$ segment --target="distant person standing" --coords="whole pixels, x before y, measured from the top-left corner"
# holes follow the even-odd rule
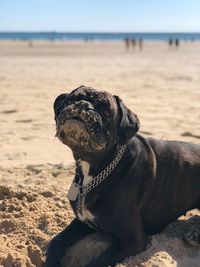
[[[173,43],[173,39],[171,37],[168,41],[168,44],[170,48],[172,47]]]
[[[133,49],[135,49],[136,44],[136,40],[133,38],[132,37],[131,42]]]
[[[176,48],[178,48],[180,46],[180,42],[178,38],[176,38],[175,43]]]
[[[141,50],[142,52],[143,46],[143,39],[141,37],[138,42],[140,52]]]
[[[126,38],[124,39],[126,50],[129,50],[130,44],[130,39],[128,38]]]

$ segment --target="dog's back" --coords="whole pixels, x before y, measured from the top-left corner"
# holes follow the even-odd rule
[[[150,138],[146,139],[152,149],[156,159],[156,174],[152,181],[153,185],[149,193],[148,204],[144,206],[142,214],[143,214],[144,225],[145,225],[149,232],[156,232],[160,226],[161,230],[165,225],[177,218],[188,210],[200,207],[200,145],[196,145],[184,142],[174,141],[162,141]]]

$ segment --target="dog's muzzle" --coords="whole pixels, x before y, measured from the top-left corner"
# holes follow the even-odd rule
[[[80,147],[84,147],[84,150],[89,151],[104,150],[106,143],[106,138],[103,125],[102,119],[99,113],[95,109],[93,105],[89,102],[84,100],[79,100],[81,101],[76,102],[65,107],[64,108],[61,113],[56,119],[57,131],[56,136],[65,144],[72,148]]]

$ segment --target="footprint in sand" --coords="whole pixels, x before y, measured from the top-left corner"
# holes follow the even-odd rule
[[[10,110],[5,110],[1,112],[4,114],[12,114],[18,112],[18,110],[14,109]]]
[[[30,119],[24,119],[20,120],[16,120],[17,123],[30,123],[34,120]]]
[[[187,137],[191,137],[195,138],[200,139],[200,135],[192,134],[191,132],[187,131],[185,132],[184,132],[180,135],[183,136]]]
[[[28,141],[38,138],[35,136],[25,136],[27,137],[23,137],[20,139],[27,141]]]

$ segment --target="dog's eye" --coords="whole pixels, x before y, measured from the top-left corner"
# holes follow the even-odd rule
[[[110,112],[109,111],[105,111],[105,115],[108,116],[110,116]]]
[[[110,116],[110,112],[107,110],[102,110],[103,115],[107,117]]]

